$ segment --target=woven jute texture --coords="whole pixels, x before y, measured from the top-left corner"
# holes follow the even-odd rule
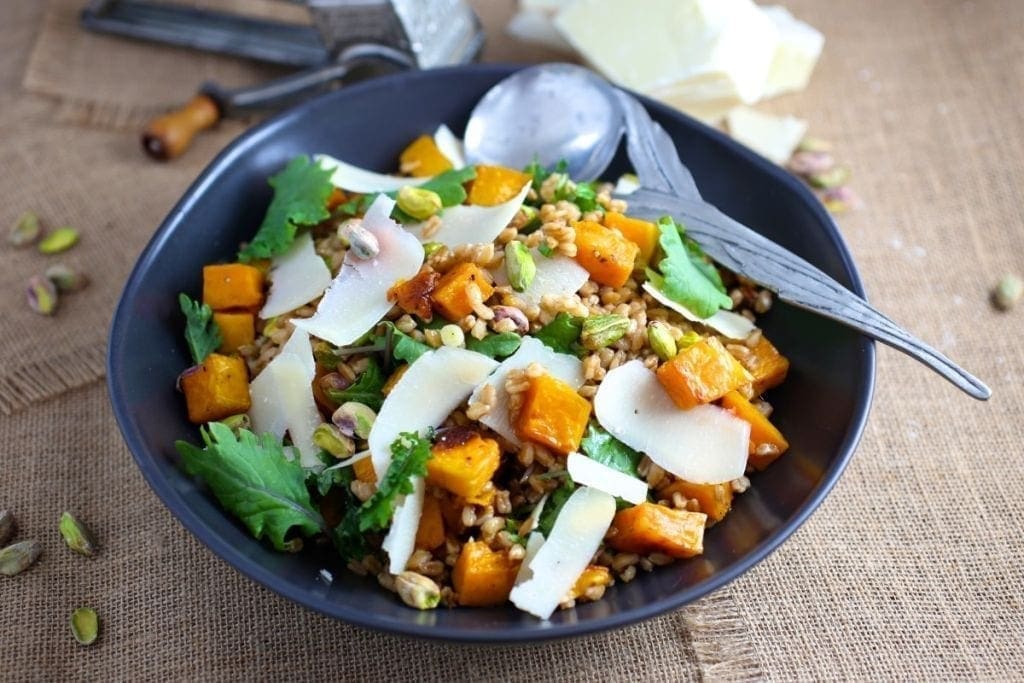
[[[184,100],[204,77],[244,83],[267,75],[262,67],[80,34],[73,25],[79,2],[0,2],[0,226],[31,207],[50,225],[72,224],[83,233],[81,244],[61,258],[90,272],[92,287],[67,299],[54,320],[25,312],[22,286],[57,258],[0,248],[0,353],[0,440],[0,507],[16,512],[20,538],[39,538],[46,548],[38,565],[17,578],[0,580],[0,680],[623,680],[882,680],[1017,679],[1024,677],[1024,552],[1019,445],[1023,440],[1024,309],[998,314],[987,303],[989,289],[1002,272],[1024,272],[1024,123],[1018,105],[1024,78],[1024,5],[1015,0],[826,3],[790,0],[790,9],[825,31],[828,43],[809,90],[768,103],[764,109],[807,117],[815,134],[833,141],[867,206],[839,220],[875,304],[989,382],[995,395],[987,404],[973,402],[907,358],[882,347],[874,407],[863,442],[843,479],[814,517],[775,554],[729,586],[678,612],[610,634],[524,648],[473,648],[400,639],[363,631],[315,615],[252,583],[218,560],[181,528],[144,484],[113,423],[101,378],[104,337],[117,294],[136,256],[156,225],[211,156],[242,128],[227,122],[174,164],[158,165],[141,158],[130,124],[138,113]],[[68,508],[93,525],[104,548],[92,561],[70,554],[56,533],[56,518]],[[488,56],[532,60],[550,57],[497,36],[511,3],[477,2],[492,37]],[[103,620],[102,638],[89,650],[75,646],[66,623],[72,608],[93,605]]]

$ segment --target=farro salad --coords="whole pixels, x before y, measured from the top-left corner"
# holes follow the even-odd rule
[[[203,446],[176,443],[186,471],[201,478],[224,507],[278,550],[296,552],[309,543],[333,544],[349,571],[372,576],[413,608],[512,604],[544,620],[560,607],[601,599],[607,587],[655,567],[701,554],[704,529],[726,517],[734,497],[750,485],[745,473],[767,467],[789,447],[761,394],[784,381],[789,364],[754,324],[754,315],[771,307],[770,293],[714,265],[671,217],[652,222],[632,217],[610,184],[575,182],[560,168],[465,165],[459,141],[444,127],[417,138],[401,153],[397,175],[376,174],[327,156],[297,157],[269,181],[275,192],[260,228],[232,262],[204,266],[201,303],[180,295],[188,346],[196,364],[179,377],[190,420],[200,426]],[[627,176],[619,180],[619,196],[636,182]]]

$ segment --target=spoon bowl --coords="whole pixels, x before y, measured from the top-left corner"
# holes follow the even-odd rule
[[[504,79],[490,89],[473,109],[466,127],[464,142],[467,161],[472,164],[489,163],[522,168],[535,160],[548,168],[565,159],[569,176],[581,180],[595,180],[607,168],[615,154],[623,131],[624,115],[611,87],[600,77],[580,66],[557,63],[523,69]]]

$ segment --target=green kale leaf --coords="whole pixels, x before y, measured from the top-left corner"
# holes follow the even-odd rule
[[[222,343],[221,331],[212,318],[213,312],[209,306],[192,300],[182,292],[179,296],[180,308],[186,319],[185,338],[195,364],[201,364],[209,354],[216,350]]]
[[[236,437],[230,428],[218,422],[212,422],[200,431],[206,448],[200,448],[184,441],[177,441],[175,446],[182,458],[185,470],[191,475],[201,477],[221,504],[244,523],[255,538],[268,538],[276,550],[290,550],[295,546],[284,539],[293,528],[306,537],[325,530],[325,522],[312,505],[305,481],[306,474],[297,459],[287,460],[282,446],[271,433],[259,437],[243,428]]]
[[[549,537],[558,515],[565,503],[572,494],[576,488],[575,484],[570,477],[567,476],[560,486],[549,494],[543,509],[539,517],[537,528],[545,538]]]
[[[467,337],[466,344],[467,349],[483,354],[491,358],[502,359],[511,355],[518,350],[522,342],[521,336],[513,332],[487,335],[482,339],[477,339],[471,336]]]
[[[431,455],[431,441],[411,432],[401,433],[391,446],[392,461],[374,494],[359,506],[350,508],[334,532],[335,544],[344,558],[349,560],[359,558],[367,553],[365,534],[382,531],[390,525],[398,498],[413,491],[412,477],[426,476],[426,465]]]
[[[391,340],[390,354],[396,360],[412,364],[423,354],[432,350],[430,346],[411,337],[400,330],[390,321],[383,324],[386,330],[390,330]],[[387,342],[387,333],[375,336],[375,345],[383,344],[386,352],[388,351]]]
[[[555,351],[575,355],[580,355],[582,348],[578,341],[582,332],[583,319],[571,316],[567,313],[561,312],[549,323],[539,330],[534,336],[543,343]]]
[[[581,449],[585,455],[598,462],[628,475],[639,478],[637,466],[642,458],[640,454],[614,437],[595,423],[591,422],[581,443]]]
[[[730,310],[733,301],[720,289],[721,281],[716,282],[709,278],[704,269],[696,266],[690,252],[684,244],[680,233],[681,229],[672,219],[667,217],[660,220],[657,225],[660,232],[659,242],[665,255],[658,265],[660,273],[648,268],[646,272],[648,278],[656,287],[672,300],[683,305],[701,318],[709,318],[721,308]]]
[[[269,258],[286,252],[293,242],[299,226],[315,225],[329,217],[326,202],[334,187],[331,181],[332,171],[322,168],[305,155],[300,155],[291,160],[285,169],[270,178],[269,183],[274,189],[274,195],[263,221],[253,240],[239,252],[239,260],[246,262],[258,259]]]
[[[382,390],[386,380],[380,366],[371,358],[366,369],[352,385],[342,390],[328,390],[328,396],[334,401],[339,404],[351,401],[362,403],[375,410],[379,410],[384,400]]]

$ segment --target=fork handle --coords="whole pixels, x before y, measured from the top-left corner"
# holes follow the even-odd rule
[[[681,199],[664,193],[642,190],[628,196],[632,210],[652,216],[670,214],[684,220],[688,234],[698,241],[707,253],[719,263],[777,293],[780,299],[832,319],[899,350],[928,366],[973,398],[985,400],[992,396],[989,387],[938,351],[912,335],[858,296],[808,262],[741,224],[705,202]]]

